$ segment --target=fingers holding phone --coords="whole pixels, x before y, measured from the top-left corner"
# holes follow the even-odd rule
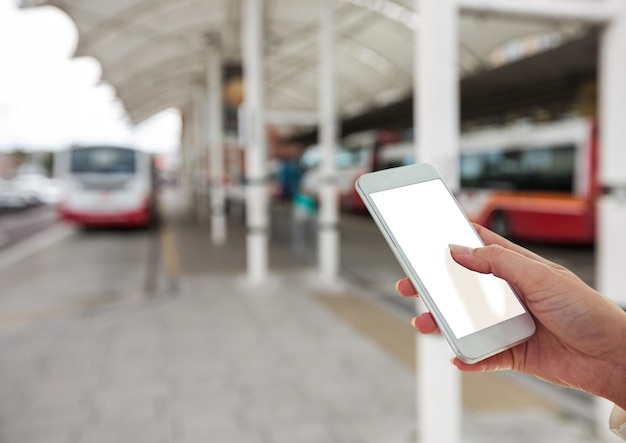
[[[410,281],[399,283],[399,291],[407,296],[416,296],[417,291],[431,315],[416,319],[416,325],[427,332],[440,331],[458,357],[467,363],[476,363],[531,337],[535,329],[532,318],[509,285],[493,276],[473,272],[453,261],[448,245],[453,243],[479,249],[484,244],[436,170],[430,165],[416,164],[362,175],[357,181],[356,188]]]

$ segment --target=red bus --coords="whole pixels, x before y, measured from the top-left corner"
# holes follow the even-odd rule
[[[470,218],[478,223],[488,226],[504,236],[527,240],[566,243],[593,243],[595,236],[595,218],[596,200],[599,190],[596,176],[597,166],[597,126],[588,119],[579,118],[540,124],[521,124],[502,129],[485,130],[463,135],[461,143],[461,189],[459,200]]]
[[[596,224],[595,220],[596,200],[599,190],[596,174],[597,168],[597,128],[593,121],[583,118],[574,118],[565,120],[542,123],[522,123],[509,126],[477,130],[462,134],[460,144],[460,179],[461,188],[457,198],[471,220],[489,227],[504,236],[522,240],[558,243],[589,244],[594,241]],[[413,142],[404,142],[385,146],[380,150],[378,164],[380,169],[409,163],[413,161]]]

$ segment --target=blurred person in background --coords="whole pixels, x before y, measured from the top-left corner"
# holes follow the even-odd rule
[[[587,285],[567,268],[547,260],[522,247],[511,242],[479,225],[474,225],[486,246],[474,249],[458,245],[450,245],[451,255],[456,262],[473,271],[492,274],[507,281],[522,299],[535,318],[538,330],[529,340],[510,349],[475,364],[467,364],[454,357],[452,363],[463,372],[488,372],[502,370],[513,370],[522,372],[555,384],[584,391],[608,399],[615,404],[609,422],[611,429],[626,441],[626,313],[611,301]],[[438,333],[439,329],[430,313],[424,313],[412,319],[412,323],[421,333],[430,334]],[[411,282],[406,278],[398,281],[396,287],[399,293],[406,297],[419,296]]]

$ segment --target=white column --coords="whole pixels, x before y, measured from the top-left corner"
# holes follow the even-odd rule
[[[269,220],[268,207],[269,201],[267,177],[267,159],[263,109],[262,34],[263,0],[244,0],[243,5],[243,15],[242,19],[244,55],[243,59],[244,71],[244,110],[246,114],[245,135],[246,143],[245,161],[246,167],[246,216],[248,232],[247,237],[247,262],[248,276],[251,282],[258,283],[266,279],[268,274],[268,225]]]
[[[596,254],[597,284],[599,291],[626,309],[626,277],[623,272],[626,267],[626,237],[623,230],[626,225],[626,126],[623,121],[626,114],[626,47],[626,2],[619,1],[612,19],[602,31],[600,43],[599,78],[599,118],[600,124],[599,177],[600,183],[606,192],[600,199],[598,205],[598,229]],[[599,398],[596,413],[596,431],[603,441],[617,441],[616,437],[609,432],[607,422],[610,403]]]
[[[319,138],[321,158],[320,166],[321,178],[318,223],[318,263],[322,280],[327,284],[332,284],[337,281],[339,268],[338,197],[336,181],[335,147],[337,135],[335,93],[334,33],[333,16],[333,0],[323,0],[320,4],[321,12],[320,16],[319,91]]]
[[[198,147],[198,117],[197,92],[194,87],[191,98],[190,109],[189,130],[190,152],[189,158],[190,160],[190,168],[191,178],[190,182],[191,186],[191,209],[193,216],[197,216],[198,188]]]
[[[195,210],[198,221],[203,221],[205,216],[206,178],[206,161],[204,135],[205,106],[204,99],[204,92],[202,87],[198,86],[194,91],[193,106],[193,128],[194,152],[192,168],[194,169]]]
[[[222,74],[222,60],[218,41],[213,41],[210,45],[207,56],[207,93],[209,162],[211,181],[210,195],[211,215],[211,236],[213,244],[222,245],[226,239],[224,176],[224,146],[223,121]]]
[[[414,0],[415,8],[421,16],[420,26],[415,35],[414,73],[415,77],[414,96],[415,159],[433,164],[453,191],[459,188],[458,160],[459,156],[459,83],[457,55],[458,39],[458,11],[454,0]],[[460,373],[449,361],[452,354],[444,340],[439,336],[417,335],[417,419],[418,441],[422,443],[457,443],[461,441],[461,421],[462,417]]]
[[[415,83],[414,121],[416,134],[416,157],[421,161],[433,164],[439,171],[450,188],[454,191],[459,190],[459,92],[458,37],[458,12],[454,0],[443,0],[437,1],[415,0],[421,19],[419,28],[416,34]]]
[[[183,115],[181,133],[181,145],[180,150],[181,162],[178,179],[185,210],[186,210],[190,207],[192,200],[192,170],[191,168],[192,160],[191,127],[191,110],[190,112],[191,106],[186,106],[182,112]]]

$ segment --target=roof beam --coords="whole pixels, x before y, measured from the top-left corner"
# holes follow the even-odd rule
[[[169,108],[181,108],[186,104],[190,102],[192,96],[191,92],[178,89],[160,95],[152,99],[145,100],[140,104],[129,109],[127,113],[134,124],[139,124],[155,114]]]
[[[604,0],[600,1],[576,0],[547,1],[543,0],[457,0],[460,8],[464,11],[483,13],[494,13],[504,15],[524,16],[528,18],[550,20],[572,20],[596,24],[602,24],[608,22],[615,15],[616,9],[615,1],[623,0]]]
[[[264,120],[266,124],[285,125],[315,126],[318,122],[318,112],[310,112],[294,110],[283,110],[281,111],[266,111]]]

